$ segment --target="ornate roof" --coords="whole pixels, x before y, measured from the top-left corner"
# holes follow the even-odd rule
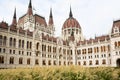
[[[68,28],[72,28],[76,27],[77,28],[81,28],[79,23],[73,16],[72,11],[70,6],[70,10],[69,17],[64,23],[62,29]]]

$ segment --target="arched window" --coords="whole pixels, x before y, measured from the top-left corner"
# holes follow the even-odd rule
[[[44,51],[44,45],[42,43],[42,51]]]
[[[22,48],[24,48],[24,40],[22,40]]]
[[[96,61],[96,65],[99,65],[99,61],[97,59]]]
[[[35,65],[39,65],[39,62],[37,58],[35,61]]]
[[[0,45],[2,45],[2,35],[0,35]]]
[[[108,51],[110,51],[110,45],[108,45]]]
[[[19,59],[19,64],[23,64],[23,58],[21,56]]]
[[[117,46],[117,42],[114,43],[116,49]]]
[[[44,45],[44,51],[46,51],[46,45]]]
[[[51,60],[49,60],[48,63],[48,65],[51,65]]]
[[[105,53],[106,50],[106,46],[103,46],[104,50]]]
[[[78,61],[78,65],[81,65],[80,61],[79,63]]]
[[[3,43],[4,46],[6,46],[7,38],[8,37],[4,36]]]
[[[27,59],[27,63],[29,66],[30,62],[30,58]]]
[[[0,64],[3,64],[4,62],[4,56],[0,56]]]
[[[42,62],[42,65],[46,65],[46,61],[44,59]]]
[[[118,47],[120,47],[120,41],[118,41]]]
[[[103,47],[101,45],[101,52],[103,52]]]
[[[99,48],[97,46],[97,54],[99,52]]]
[[[10,64],[14,64],[14,57],[10,57],[10,61],[9,59],[10,63],[9,61]]]
[[[27,41],[27,50],[29,47],[29,41]]]
[[[86,65],[86,61],[85,62],[84,60],[83,65]]]
[[[64,60],[64,65],[66,65],[66,62]]]
[[[21,40],[19,40],[19,48],[21,48]]]
[[[12,38],[10,38],[9,42],[10,48],[12,45]]]
[[[32,49],[32,42],[30,42],[30,49]]]
[[[106,60],[104,58],[102,61],[102,64],[106,64]]]
[[[56,61],[54,61],[54,65],[56,65]]]
[[[92,65],[92,61],[89,61],[89,65]]]
[[[16,39],[14,37],[13,46],[16,47]]]
[[[7,52],[6,51],[5,47],[3,50],[3,53]]]
[[[36,48],[38,51],[39,47],[39,43],[36,44]]]

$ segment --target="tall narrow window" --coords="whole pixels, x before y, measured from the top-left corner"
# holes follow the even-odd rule
[[[13,46],[16,47],[16,39],[14,37]]]
[[[23,57],[19,58],[19,64],[23,64],[23,58],[21,58]]]
[[[3,64],[4,62],[4,56],[0,56],[0,64]]]
[[[36,44],[36,48],[38,51],[39,47],[39,43]]]
[[[27,59],[27,63],[29,66],[30,62],[30,58]]]
[[[0,35],[0,45],[2,45],[2,35]]]
[[[14,57],[10,57],[10,61],[9,59],[10,63],[9,61],[10,64],[14,64]]]
[[[22,40],[22,48],[24,48],[24,40]]]
[[[21,40],[19,40],[19,48],[21,48]]]
[[[30,42],[30,49],[32,49],[32,42]]]
[[[12,45],[12,38],[10,38],[9,42],[10,48]]]
[[[4,46],[6,46],[7,38],[8,37],[4,36],[3,43]]]
[[[27,50],[29,47],[29,41],[27,41]]]
[[[116,49],[117,46],[117,42],[114,43]]]

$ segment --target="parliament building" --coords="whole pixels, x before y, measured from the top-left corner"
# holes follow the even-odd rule
[[[55,37],[54,35],[55,29],[53,16],[52,11],[52,9],[50,9],[49,19],[47,22],[44,17],[37,14],[33,14],[32,4],[31,0],[29,2],[28,9],[23,16],[21,16],[17,21],[16,12],[16,8],[15,8],[12,22],[10,25],[4,21],[0,21],[0,68],[31,68],[36,66],[40,67],[45,66],[65,66],[74,65],[86,67],[97,67],[101,66],[108,67],[120,67],[120,20],[113,21],[113,26],[112,24],[111,32],[108,34],[100,36],[95,36],[95,38],[85,39],[83,35],[82,28],[77,20],[73,16],[73,14],[71,8],[70,9],[69,16],[65,21],[62,26],[62,33],[60,37]]]

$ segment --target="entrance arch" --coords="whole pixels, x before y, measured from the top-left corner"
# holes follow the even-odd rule
[[[116,63],[118,68],[119,66],[120,68],[120,58],[118,59],[117,59]]]

